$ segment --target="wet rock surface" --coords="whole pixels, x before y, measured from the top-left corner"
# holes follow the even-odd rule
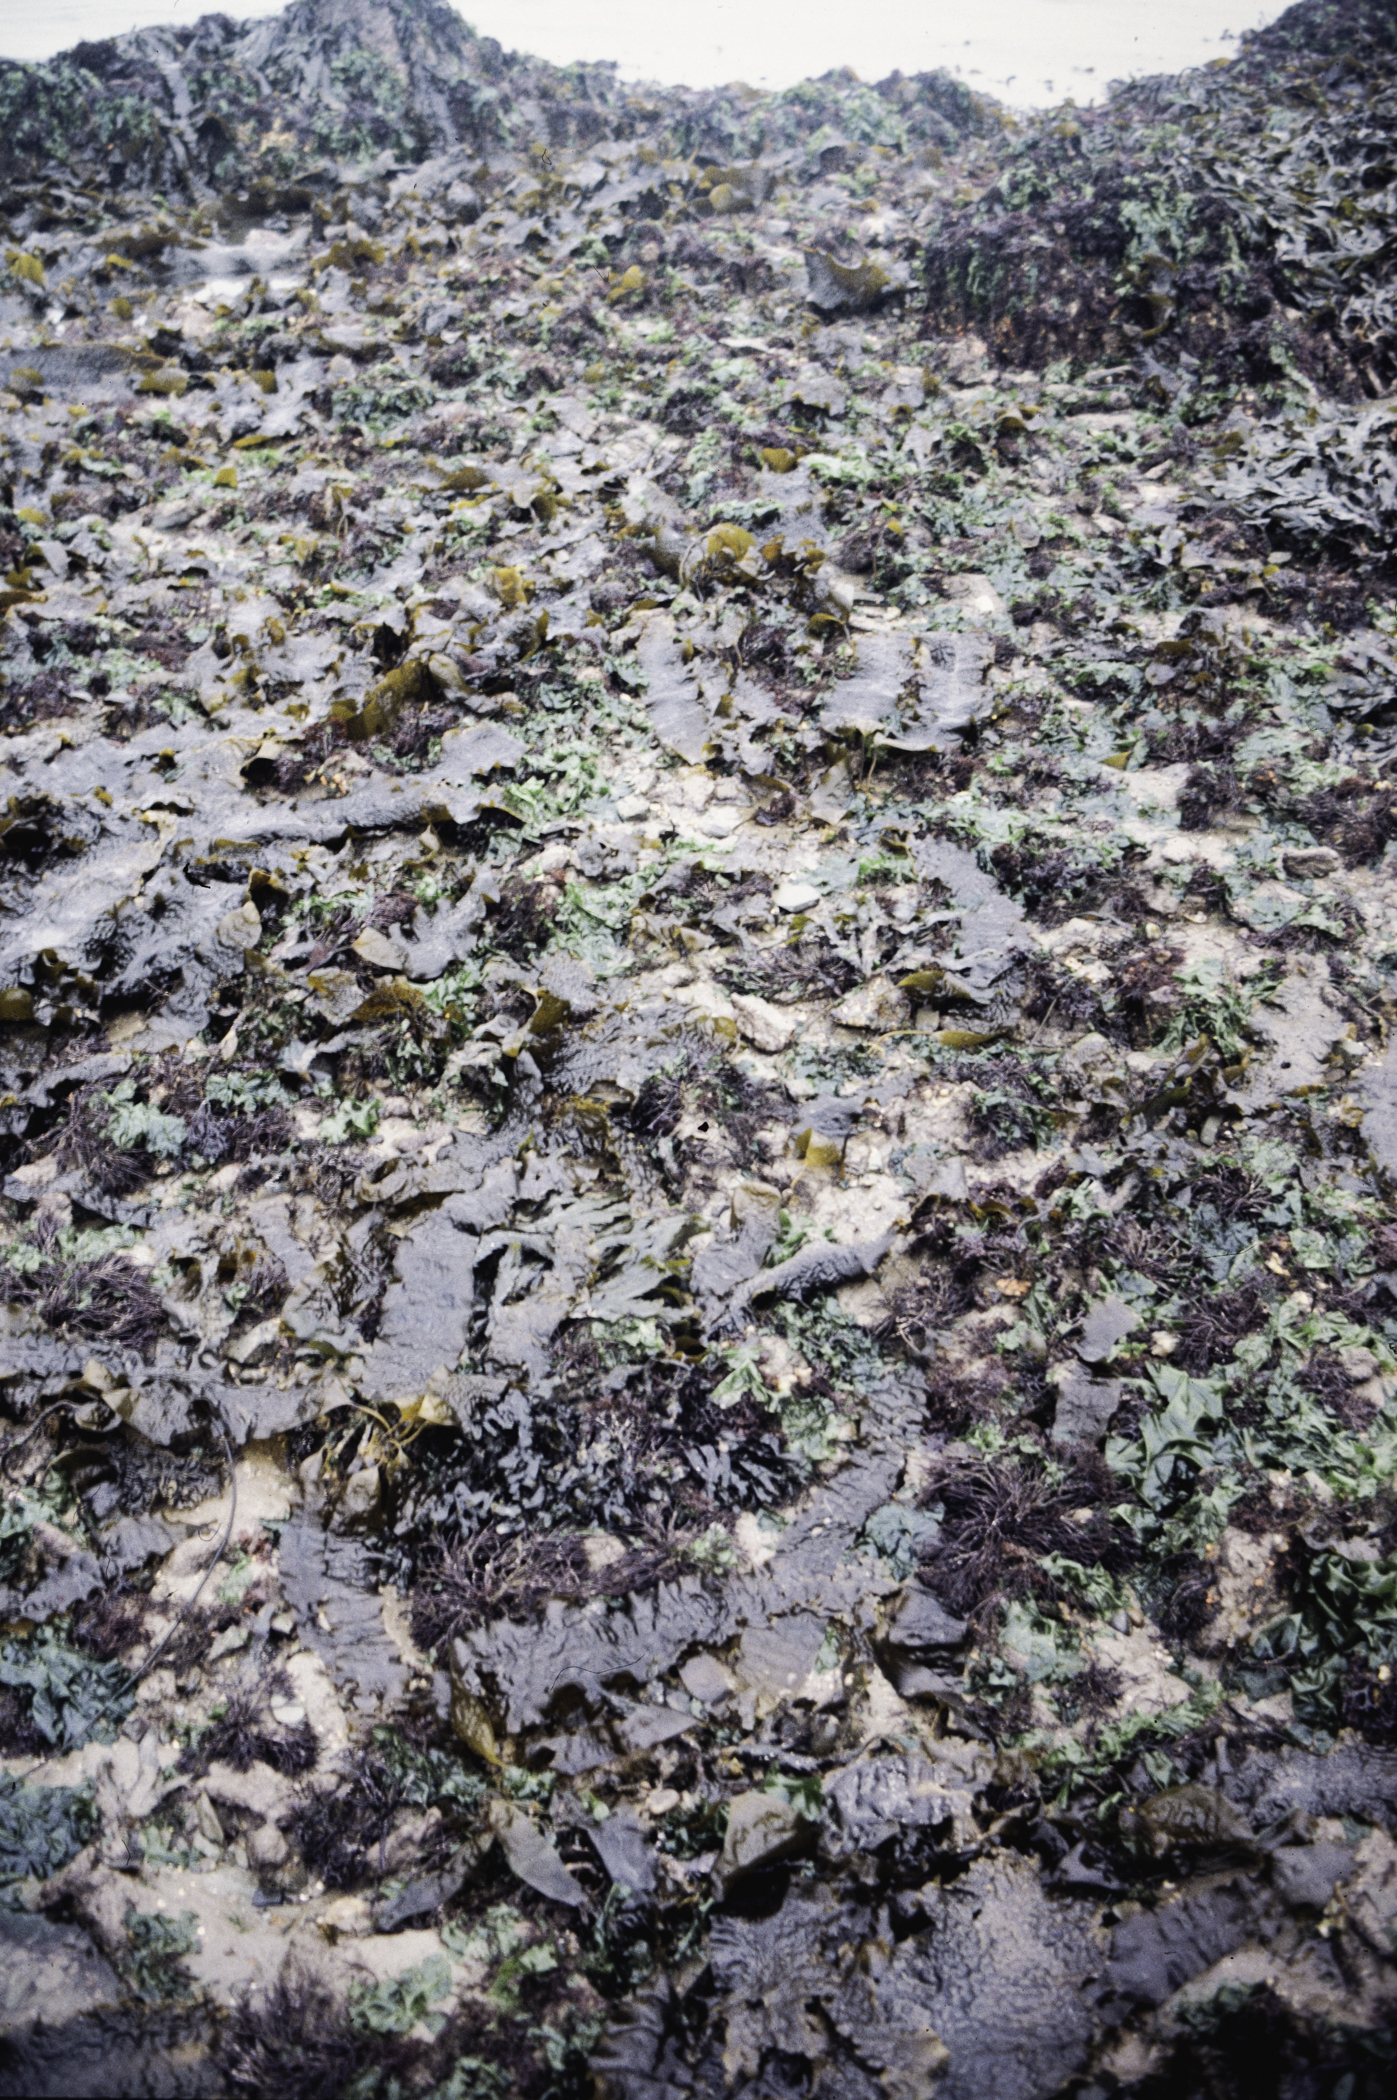
[[[0,2092],[558,2096],[1384,2095],[1391,2090],[1397,1895],[1397,1169],[1391,155],[1395,56],[1388,8],[1311,0],[1206,73],[1133,85],[1098,109],[1019,121],[941,76],[690,93],[510,54],[428,0],[304,0],[274,20],[143,31],[0,74],[0,756],[0,1969]]]

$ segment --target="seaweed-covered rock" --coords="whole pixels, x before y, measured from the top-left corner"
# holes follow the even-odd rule
[[[1391,291],[1383,229],[1390,225],[1391,189],[1383,163],[1384,117],[1366,103],[1365,81],[1374,77],[1390,97],[1391,11],[1365,0],[1324,8],[1303,0],[1268,28],[1245,39],[1240,58],[1224,69],[1132,84],[1098,108],[1028,123],[1006,154],[999,177],[973,205],[956,208],[933,231],[928,245],[928,313],[936,328],[968,324],[989,332],[1014,361],[1039,366],[1061,358],[1102,366],[1144,350],[1170,366],[1181,351],[1216,373],[1255,381],[1294,368],[1372,392],[1391,378]],[[1342,50],[1317,103],[1310,93],[1316,56]],[[1353,235],[1331,236],[1319,224],[1353,213]]]
[[[1391,10],[1311,0],[1201,74],[1120,87],[1098,106],[1017,119],[940,74],[691,92],[507,53],[433,0],[306,0],[256,24],[214,15],[0,71],[6,238],[0,284],[0,1462],[0,1864],[21,1991],[0,2069],[4,2090],[582,2094],[952,2093],[1382,2091],[1393,2001],[1397,1321],[1392,1085],[1397,609],[1391,560]]]

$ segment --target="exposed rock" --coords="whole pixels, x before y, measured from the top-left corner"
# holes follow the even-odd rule
[[[767,1001],[751,995],[735,994],[732,1003],[740,1034],[758,1050],[770,1054],[778,1053],[789,1047],[797,1032],[797,1022],[792,1016],[773,1006]]]
[[[751,1792],[737,1795],[729,1804],[727,1826],[716,1873],[726,1889],[755,1871],[787,1859],[804,1846],[813,1833],[797,1807],[775,1795]]]
[[[886,980],[873,979],[838,1003],[832,1010],[831,1018],[842,1026],[877,1032],[885,1032],[908,1025],[911,1010],[908,996]]]

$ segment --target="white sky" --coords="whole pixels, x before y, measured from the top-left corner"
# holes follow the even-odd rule
[[[850,65],[865,79],[943,67],[1014,105],[1037,107],[1067,97],[1098,99],[1111,79],[1180,69],[1230,55],[1237,33],[1275,19],[1284,8],[1272,0],[990,0],[971,7],[935,0],[702,0],[689,8],[661,0],[465,0],[460,10],[479,32],[552,61],[615,59],[629,77],[701,86],[742,79],[757,87],[779,88],[839,65]],[[20,10],[19,0],[0,0],[0,54],[9,58],[42,59],[77,42],[168,21],[190,21],[206,9],[201,0],[55,0],[42,11]],[[242,18],[279,13],[284,0],[227,0],[227,12]]]

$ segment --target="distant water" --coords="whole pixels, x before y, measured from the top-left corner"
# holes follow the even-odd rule
[[[1210,63],[1235,51],[1238,33],[1274,20],[1284,8],[1249,0],[1012,0],[860,0],[712,0],[681,10],[658,0],[468,0],[461,10],[480,33],[552,61],[615,59],[626,77],[702,86],[735,80],[775,89],[845,64],[867,79],[942,67],[1017,107],[1045,106],[1070,96],[1081,102],[1100,99],[1110,80]],[[56,0],[44,9],[23,11],[11,0],[0,12],[0,53],[11,58],[45,58],[75,43],[163,22],[190,22],[205,10],[194,0]],[[228,13],[248,17],[280,13],[283,0],[229,0]]]

